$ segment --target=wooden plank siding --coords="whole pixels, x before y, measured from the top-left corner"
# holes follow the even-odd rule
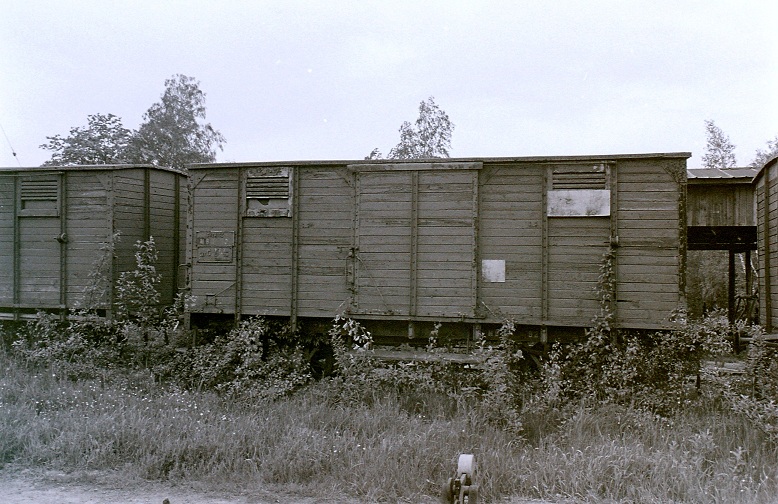
[[[759,299],[760,321],[768,333],[775,333],[778,319],[778,158],[773,158],[765,164],[754,179],[756,206],[759,276]]]
[[[190,291],[197,304],[196,311],[207,313],[236,313],[237,261],[238,232],[237,225],[239,218],[239,169],[224,169],[197,172],[191,176],[192,192],[190,196],[190,217],[191,221],[188,225],[191,229],[192,239],[190,244],[192,257]],[[206,255],[210,245],[204,242],[210,233],[225,233],[232,238],[227,252],[230,256],[217,261]]]
[[[139,241],[143,242],[148,239],[146,232],[148,224],[148,216],[146,212],[146,200],[144,178],[144,172],[140,169],[127,169],[113,174],[114,206],[113,226],[114,232],[119,232],[119,240],[115,245],[116,259],[114,265],[114,281],[118,280],[119,273],[134,270],[136,266],[135,253],[135,244]]]
[[[667,319],[673,310],[683,306],[685,299],[682,288],[685,271],[685,243],[681,240],[685,231],[684,197],[685,193],[685,160],[663,160],[629,160],[618,163],[618,221],[617,276],[618,280],[616,317],[619,324],[628,327],[656,326]]]
[[[0,173],[0,307],[12,307],[15,302],[14,288],[16,247],[15,225],[16,217],[16,194],[15,183],[16,177]]]
[[[85,290],[92,281],[90,277],[101,257],[110,254],[104,272],[115,282],[120,271],[135,269],[134,242],[147,239],[146,232],[152,229],[163,238],[156,243],[161,260],[157,265],[166,278],[160,288],[164,304],[172,301],[175,288],[171,283],[172,243],[180,243],[171,220],[177,212],[176,204],[168,188],[176,179],[185,186],[185,174],[170,170],[138,165],[108,165],[23,168],[0,168],[0,232],[11,239],[0,241],[0,318],[16,318],[23,309],[27,314],[36,309],[62,310],[83,307]],[[112,297],[110,291],[89,308],[110,310]],[[107,249],[115,232],[122,234],[112,253]],[[42,186],[34,181],[46,182]]]
[[[754,192],[753,187],[747,178],[742,179],[710,179],[699,178],[690,179],[687,188],[687,226],[756,226]]]
[[[175,181],[177,177],[174,173],[154,170],[148,170],[149,186],[145,189],[149,191],[148,200],[149,207],[147,211],[149,221],[147,225],[149,235],[154,238],[158,252],[157,271],[161,277],[159,289],[161,294],[161,303],[170,304],[177,289],[176,278],[179,261],[179,244],[178,239],[179,225],[177,224],[179,208],[177,204]]]
[[[411,271],[413,211],[414,175],[411,171],[389,171],[356,173],[356,183],[355,254],[354,304],[351,308],[354,313],[364,315],[373,314],[411,316]]]
[[[403,321],[462,321],[474,324],[497,324],[509,317],[526,326],[587,327],[600,308],[596,291],[603,255],[615,246],[617,285],[616,322],[624,327],[657,328],[665,325],[671,311],[683,305],[685,256],[685,153],[674,154],[543,158],[507,158],[423,161],[330,161],[217,164],[192,166],[191,237],[206,231],[230,231],[240,237],[231,263],[198,262],[194,244],[191,293],[198,298],[211,296],[211,301],[199,301],[194,311],[208,313],[262,314],[295,317],[330,318],[343,309],[357,318]],[[243,216],[244,198],[240,172],[255,170],[290,170],[290,215],[281,217]],[[552,213],[546,191],[551,187],[553,170],[560,167],[559,186]],[[579,189],[584,203],[594,207],[566,207],[562,198]],[[235,297],[234,284],[240,284],[240,296]],[[231,301],[239,305],[230,312]]]
[[[66,174],[67,186],[67,270],[68,280],[67,284],[68,298],[74,304],[83,305],[85,291],[91,282],[90,275],[95,269],[102,254],[111,254],[109,247],[112,231],[112,211],[109,200],[110,174],[103,172],[86,171],[82,172],[73,171]],[[107,309],[110,302],[109,297],[93,300],[98,304],[89,308]],[[106,263],[107,268],[102,271],[110,276],[110,256]]]
[[[298,266],[297,312],[301,317],[330,317],[348,307],[351,301],[351,286],[347,269],[351,266],[351,250],[354,233],[354,175],[344,168],[329,169],[311,168],[295,170],[298,181]]]
[[[502,317],[515,319],[523,324],[540,324],[542,319],[541,308],[542,289],[541,262],[543,204],[542,193],[545,166],[528,163],[486,165],[480,174],[479,203],[479,248],[480,260],[505,260],[505,282],[479,282],[479,308],[484,316],[490,318]]]

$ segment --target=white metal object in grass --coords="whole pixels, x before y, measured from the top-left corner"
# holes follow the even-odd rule
[[[474,483],[474,478],[476,465],[474,455],[470,454],[460,454],[458,459],[457,470],[455,477],[451,477],[443,487],[442,497],[442,501],[447,504],[477,504],[478,496],[478,485]]]

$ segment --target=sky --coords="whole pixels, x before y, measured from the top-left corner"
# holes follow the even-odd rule
[[[67,135],[71,127],[86,126],[88,114],[116,114],[128,128],[137,129],[145,111],[162,97],[165,80],[178,73],[196,78],[206,95],[207,121],[227,138],[218,162],[362,159],[376,147],[386,154],[398,141],[400,124],[417,119],[419,103],[432,95],[454,124],[451,157],[506,157],[673,152],[692,152],[689,168],[701,167],[706,143],[705,120],[714,120],[736,147],[737,164],[744,166],[778,134],[778,1],[663,0],[433,1],[291,1],[75,1],[0,0],[0,166],[37,166],[50,158],[50,152],[39,148],[49,135]]]

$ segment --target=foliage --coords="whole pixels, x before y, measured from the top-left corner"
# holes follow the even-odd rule
[[[644,333],[620,333],[612,329],[612,251],[604,254],[598,289],[600,293],[601,313],[596,317],[584,340],[553,354],[549,365],[556,369],[554,375],[559,381],[553,385],[564,398],[574,401],[583,400],[600,404],[638,404],[652,412],[670,414],[687,405],[686,381],[699,373],[704,359],[730,352],[730,328],[726,317],[717,311],[700,322],[689,321],[685,312],[675,313],[672,319],[677,329]]]
[[[82,300],[76,302],[79,309],[92,311],[106,307],[110,300],[110,291],[111,285],[110,270],[116,244],[120,241],[120,233],[117,232],[110,236],[109,240],[101,245],[99,254],[95,260],[88,275],[88,281],[84,291]]]
[[[71,128],[69,136],[58,135],[47,137],[48,142],[39,147],[52,152],[52,157],[43,166],[135,163],[150,164],[184,170],[188,163],[215,161],[216,150],[221,150],[225,140],[222,134],[209,123],[204,123],[206,116],[205,93],[200,90],[199,83],[195,78],[178,74],[165,81],[165,89],[160,102],[153,104],[144,114],[142,123],[137,131],[125,128],[120,118],[112,114],[100,114],[88,115],[88,126]]]
[[[161,280],[161,274],[156,271],[156,264],[158,253],[152,236],[145,242],[137,241],[135,245],[135,269],[121,273],[116,283],[115,294],[116,315],[118,320],[123,321],[131,320],[137,322],[142,327],[147,327],[156,323],[159,318],[160,293],[157,288]]]
[[[771,438],[774,442],[778,442],[778,363],[775,347],[768,344],[763,329],[757,326],[742,328],[750,339],[745,366],[742,374],[727,374],[710,377],[718,384],[722,394],[733,411],[742,414],[751,424]]]
[[[389,151],[388,159],[411,159],[448,158],[451,147],[451,139],[454,126],[447,115],[434,101],[432,96],[419,104],[419,116],[413,125],[405,120],[400,128],[400,142]],[[365,159],[381,159],[381,153],[376,147]]]
[[[120,118],[112,114],[95,114],[87,116],[88,126],[71,128],[68,136],[55,135],[47,138],[48,142],[39,146],[43,149],[52,151],[52,158],[42,165],[47,166],[118,164],[127,162],[127,148],[133,135],[132,131],[124,127]]]
[[[154,381],[149,373],[138,373],[124,380],[62,380],[0,354],[0,462],[20,468],[109,475],[119,473],[121,478],[163,480],[173,486],[203,485],[212,492],[247,488],[247,500],[264,500],[270,486],[283,495],[331,502],[431,502],[455,468],[458,453],[475,453],[482,499],[498,503],[510,498],[601,503],[626,502],[656,502],[768,504],[778,492],[778,452],[775,442],[739,415],[706,396],[675,418],[661,417],[636,408],[618,405],[574,406],[537,442],[527,443],[508,431],[483,421],[478,408],[460,410],[449,416],[426,415],[427,408],[413,414],[390,395],[379,397],[372,405],[334,403],[327,398],[335,391],[323,380],[284,400],[268,402],[204,391],[189,391]],[[416,396],[424,409],[439,399],[437,393]]]
[[[144,115],[142,124],[129,143],[129,157],[135,162],[178,168],[184,170],[187,164],[214,161],[217,149],[221,150],[225,140],[222,134],[213,128],[210,123],[203,123],[206,117],[205,94],[200,90],[198,81],[192,77],[178,74],[165,81],[165,89],[160,102],[153,104]]]
[[[757,149],[754,159],[749,165],[750,167],[757,168],[761,168],[770,160],[777,156],[778,156],[778,135],[774,139],[766,141],[767,147],[765,150]]]
[[[477,342],[476,354],[480,359],[479,371],[482,390],[482,401],[487,420],[516,434],[521,433],[523,429],[522,414],[522,395],[525,391],[522,386],[520,373],[517,372],[524,356],[521,350],[512,340],[515,333],[515,321],[506,319],[497,331],[498,341],[495,346],[488,345],[483,337]]]
[[[705,120],[707,137],[706,151],[702,158],[704,168],[712,168],[725,169],[735,167],[737,163],[734,152],[735,146],[730,141],[729,137],[715,124],[713,120]]]
[[[275,399],[295,391],[311,380],[311,374],[308,361],[304,357],[304,352],[298,346],[282,347],[271,339],[271,327],[265,318],[255,317],[243,321],[229,333],[219,335],[213,343],[188,349],[186,353],[170,362],[161,373],[168,378],[190,389],[212,389],[232,395],[247,396],[263,400]]]

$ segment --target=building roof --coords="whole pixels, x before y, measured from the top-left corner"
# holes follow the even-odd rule
[[[687,179],[690,184],[721,183],[729,184],[750,183],[760,170],[750,167],[739,167],[726,169],[710,168],[687,169]]]

